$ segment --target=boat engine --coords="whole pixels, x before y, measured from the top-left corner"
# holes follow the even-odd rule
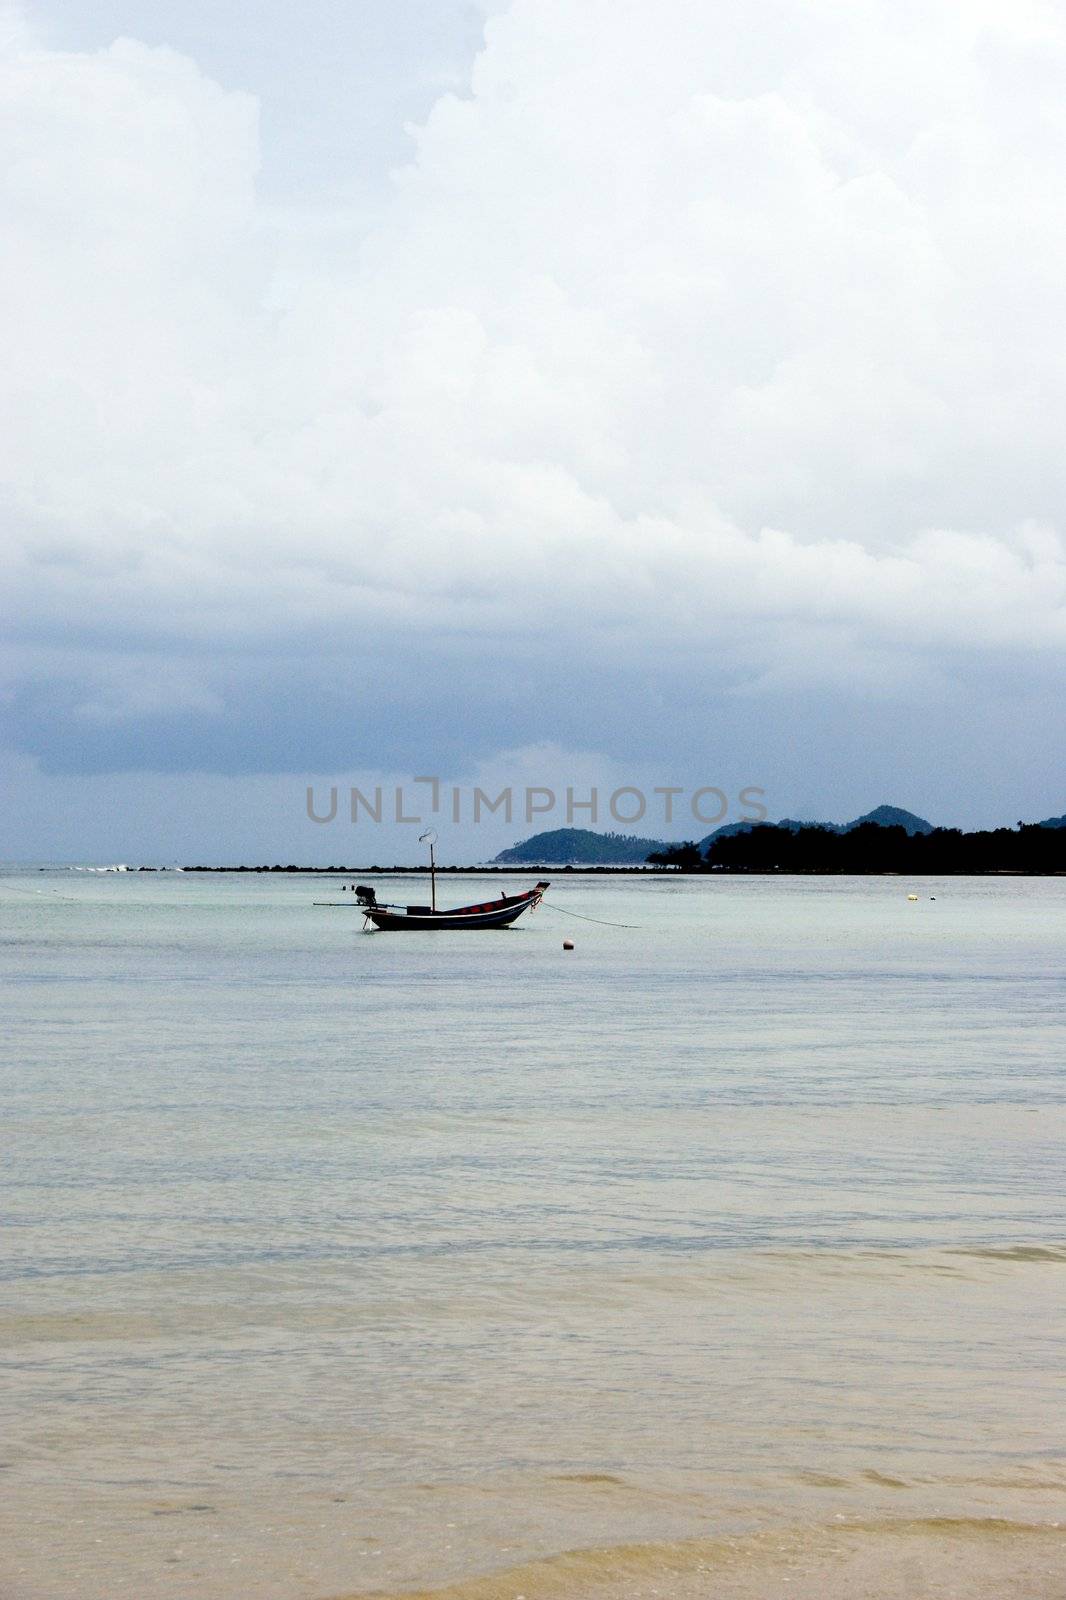
[[[355,891],[358,903],[362,906],[370,908],[377,905],[375,889],[373,887],[362,885],[357,885]]]

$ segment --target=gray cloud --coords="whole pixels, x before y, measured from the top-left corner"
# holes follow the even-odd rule
[[[5,133],[0,283],[7,327],[0,470],[5,586],[16,644],[6,659],[8,744],[51,771],[325,772],[364,762],[463,764],[544,739],[617,760],[636,747],[682,763],[696,738],[773,771],[790,794],[830,795],[832,763],[850,764],[878,800],[885,761],[950,764],[983,792],[1026,793],[1061,810],[1045,738],[1066,651],[1061,435],[1066,379],[1054,336],[1065,312],[1060,89],[1066,23],[1041,4],[779,4],[755,22],[749,7],[519,0],[489,21],[465,91],[439,93],[389,188],[344,203],[339,143],[331,230],[278,174],[300,139],[280,137],[276,78],[213,81],[200,61],[152,42],[51,49],[11,12],[0,61]],[[787,732],[809,728],[809,780]],[[1013,750],[1028,776],[1000,784]],[[218,48],[211,65],[224,75],[239,53]]]

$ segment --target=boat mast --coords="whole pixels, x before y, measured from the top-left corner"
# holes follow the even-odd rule
[[[421,836],[419,842],[428,842],[430,851],[431,895],[431,910],[435,913],[436,909],[435,888],[435,857],[434,848],[437,836],[434,830],[430,830]]]

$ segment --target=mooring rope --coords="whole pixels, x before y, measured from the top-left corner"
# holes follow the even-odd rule
[[[639,925],[626,924],[600,919],[568,910],[542,898],[541,904],[550,909],[562,914],[607,926],[634,930],[639,929]]]

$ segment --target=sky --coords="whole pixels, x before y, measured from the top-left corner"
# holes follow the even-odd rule
[[[1037,0],[441,0],[228,4],[212,0],[0,0],[0,558],[4,623],[0,662],[2,859],[394,862],[421,859],[416,823],[345,821],[344,795],[434,774],[453,787],[720,787],[736,819],[741,789],[759,787],[770,815],[846,819],[887,801],[947,824],[986,827],[1066,812],[1061,710],[1066,682],[1066,359],[1066,12]],[[441,859],[474,860],[565,816],[536,821],[437,817]],[[306,790],[339,786],[342,816],[327,826],[307,819]],[[702,830],[651,809],[634,831],[679,839]]]

